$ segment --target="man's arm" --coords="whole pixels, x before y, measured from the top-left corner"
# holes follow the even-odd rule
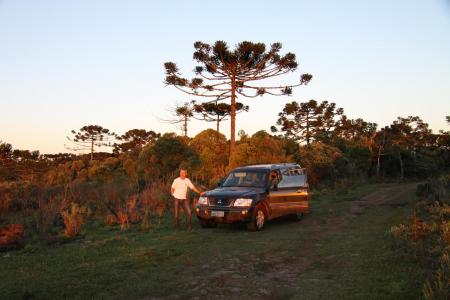
[[[173,195],[175,190],[175,185],[176,179],[172,182],[171,189],[171,195]]]
[[[189,188],[191,189],[202,196],[206,193],[204,192],[202,192],[194,186],[190,180],[189,181]]]
[[[202,196],[206,193],[204,192],[202,192],[199,190],[193,185],[192,191],[193,189],[194,191]]]

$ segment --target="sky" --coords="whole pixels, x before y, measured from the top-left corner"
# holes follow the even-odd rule
[[[449,130],[444,117],[450,114],[450,1],[443,0],[317,1],[186,1],[109,1],[91,0],[66,1],[0,0],[0,141],[11,143],[15,149],[39,150],[43,153],[67,152],[69,131],[91,124],[100,125],[122,135],[129,129],[140,128],[162,132],[182,132],[174,125],[161,122],[160,118],[170,118],[169,110],[176,104],[193,99],[164,84],[164,61],[176,62],[184,76],[192,78],[195,64],[192,58],[194,41],[213,43],[218,40],[225,40],[231,47],[244,40],[267,43],[282,42],[282,53],[291,52],[296,53],[299,66],[298,71],[272,82],[297,83],[301,73],[310,73],[314,76],[309,85],[296,88],[291,97],[266,96],[254,99],[238,99],[251,107],[249,112],[238,115],[236,128],[250,134],[260,130],[269,131],[285,104],[292,101],[305,102],[311,99],[334,102],[343,109],[349,118],[362,118],[386,127],[399,116],[419,115],[436,132],[440,129]],[[215,128],[213,123],[191,121],[187,135],[192,136],[207,128]],[[222,123],[222,130],[229,138],[229,121]]]

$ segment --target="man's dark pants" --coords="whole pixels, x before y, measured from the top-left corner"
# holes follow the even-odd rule
[[[188,229],[191,229],[191,210],[189,205],[189,201],[186,199],[179,199],[174,197],[174,210],[175,226],[179,226],[178,218],[179,212],[179,206],[181,205],[185,212],[187,221]]]

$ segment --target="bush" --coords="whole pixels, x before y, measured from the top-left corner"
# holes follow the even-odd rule
[[[21,224],[11,224],[0,228],[0,251],[10,250],[13,249],[17,249],[23,247],[24,241],[24,226]]]
[[[334,180],[336,176],[336,171],[335,164],[338,159],[342,157],[342,153],[339,149],[332,146],[327,145],[320,142],[316,142],[311,144],[300,147],[299,153],[301,166],[307,168],[308,176],[308,180],[310,185],[315,185],[321,181],[325,181]]]
[[[233,154],[230,158],[229,169],[244,165],[252,164],[277,163],[290,162],[294,160],[292,156],[286,155],[286,143],[280,138],[272,136],[264,131],[258,131],[249,138],[243,138],[236,146],[235,152]]]
[[[438,177],[440,178],[435,178],[429,179],[424,183],[418,184],[416,191],[416,194],[421,197],[425,198],[429,201],[435,201],[444,202],[450,205],[450,174],[448,174]]]
[[[84,223],[89,213],[89,211],[86,207],[80,206],[76,203],[72,203],[71,207],[67,210],[62,212],[61,214],[63,218],[65,226],[64,235],[68,237],[74,237],[80,234],[81,230],[81,227]]]
[[[424,266],[427,277],[423,287],[423,294],[426,299],[449,299],[450,295],[450,264],[449,260],[450,248],[450,206],[444,203],[437,202],[431,203],[426,201],[422,201],[417,204],[415,212],[406,224],[400,224],[391,228],[390,233],[395,239],[398,246],[411,252],[420,261],[422,266]]]

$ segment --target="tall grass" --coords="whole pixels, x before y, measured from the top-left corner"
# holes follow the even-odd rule
[[[435,299],[450,300],[450,207],[448,195],[448,182],[444,180],[444,186],[435,182],[431,184],[423,185],[418,185],[418,195],[424,197],[416,206],[415,211],[408,221],[403,224],[393,226],[390,230],[391,235],[395,238],[396,243],[399,248],[413,254],[416,259],[419,260],[424,269],[425,277],[422,291],[424,298],[428,300]],[[433,190],[433,186],[438,187]]]
[[[74,237],[80,234],[81,230],[81,227],[85,222],[89,214],[89,209],[85,207],[81,206],[76,203],[72,203],[70,208],[68,210],[61,212],[64,222],[65,227],[64,232],[65,236],[70,237]]]

